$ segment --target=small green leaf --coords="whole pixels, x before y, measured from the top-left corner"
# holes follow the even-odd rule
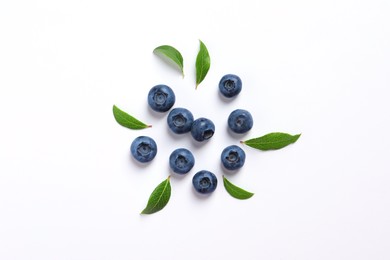
[[[243,143],[253,148],[265,151],[268,150],[273,150],[280,149],[288,145],[296,142],[299,138],[301,134],[293,135],[292,135],[285,133],[276,132],[274,133],[270,133],[260,137],[240,142]]]
[[[254,194],[234,185],[227,179],[223,175],[223,180],[224,186],[226,190],[232,197],[242,200],[251,198]]]
[[[167,45],[163,45],[154,49],[154,53],[168,63],[179,69],[184,77],[183,64],[183,58],[180,52],[175,48],[171,46]]]
[[[137,130],[146,128],[151,127],[151,125],[147,125],[132,116],[121,110],[116,106],[114,104],[113,109],[113,113],[116,121],[121,125],[130,129]]]
[[[196,88],[197,88],[199,84],[203,81],[207,74],[209,70],[210,66],[210,58],[209,53],[206,47],[202,41],[200,41],[200,48],[197,56],[196,63]]]
[[[171,194],[170,175],[168,178],[157,186],[151,194],[148,201],[146,208],[140,213],[142,214],[152,214],[159,211],[165,207],[170,199]]]

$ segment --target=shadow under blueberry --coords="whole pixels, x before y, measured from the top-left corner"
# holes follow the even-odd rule
[[[239,96],[235,96],[230,98],[226,97],[223,95],[221,93],[219,89],[218,87],[216,91],[218,92],[217,94],[219,98],[220,101],[226,104],[230,103],[237,99],[238,97]]]
[[[240,169],[233,170],[229,170],[224,167],[221,161],[220,166],[220,168],[223,173],[223,175],[232,176],[236,175],[240,170]]]
[[[168,133],[169,138],[170,137],[174,140],[182,140],[188,138],[192,138],[191,134],[189,133],[178,134],[174,133],[171,129],[170,131],[169,127],[167,123],[165,128],[167,133]]]
[[[244,138],[248,135],[249,131],[245,133],[241,134],[235,133],[231,130],[230,129],[228,125],[226,126],[226,130],[228,134],[228,135],[234,139],[241,141],[244,141]]]
[[[150,115],[156,119],[162,120],[161,119],[167,116],[167,113],[170,111],[164,112],[157,112],[152,109],[149,105],[147,105],[147,109]]]
[[[169,166],[168,164],[168,171],[172,179],[173,178],[179,180],[181,180],[185,178],[186,178],[186,176],[190,174],[189,172],[185,174],[183,174],[175,173]]]
[[[190,137],[191,139],[191,143],[190,141],[192,148],[199,149],[200,149],[205,146],[208,142],[208,139],[207,141],[199,142],[195,140],[191,137]]]
[[[195,196],[196,197],[201,200],[205,200],[209,198],[215,191],[211,193],[206,194],[202,194],[196,191],[192,184],[191,183],[191,188],[193,193]],[[218,189],[218,184],[217,187]]]
[[[130,156],[130,161],[139,168],[142,169],[143,169],[149,166],[153,161],[153,160],[149,162],[143,163],[142,163],[137,160],[131,155]]]
[[[195,140],[191,135],[191,133],[189,133],[189,137],[191,140],[190,145],[191,143],[191,148],[194,149],[198,150],[201,149],[210,142],[212,141],[213,137],[213,136],[206,140],[200,142]],[[212,135],[215,135],[215,131],[214,134]]]

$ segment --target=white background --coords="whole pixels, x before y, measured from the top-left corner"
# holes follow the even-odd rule
[[[0,260],[19,259],[237,259],[300,259],[390,259],[390,172],[389,161],[390,103],[390,2],[386,0],[268,1],[91,1],[0,1]],[[167,128],[165,115],[157,115],[148,108],[146,98],[149,88],[161,83],[171,86],[176,94],[176,106],[188,107],[196,117],[206,116],[216,123],[216,134],[210,141],[201,145],[195,144],[189,135],[175,137]],[[246,147],[247,162],[239,172],[227,176],[233,183],[255,193],[254,197],[243,202],[228,196],[222,185],[222,170],[219,160],[220,153],[225,146],[275,131],[303,134],[298,142],[279,151],[262,152]],[[168,166],[169,153],[177,147],[186,147],[193,151],[197,161],[194,169],[185,177],[171,176],[172,195],[169,203],[161,212],[147,216],[139,215],[153,189],[171,173]],[[141,166],[131,159],[129,149],[131,141],[139,135],[152,136],[158,144],[158,155],[150,165]],[[237,107],[251,111],[255,121],[253,129],[243,137],[232,136],[225,127],[228,114]],[[193,173],[206,168],[218,176],[219,186],[211,196],[205,198],[195,195],[191,182]],[[173,45],[183,53],[186,78],[153,55],[152,49],[163,44]],[[218,94],[217,86],[220,78],[226,73],[235,73],[243,79],[243,92],[235,99],[227,103]],[[195,90],[194,65],[200,39],[205,43],[211,55],[211,68],[204,82]],[[132,131],[118,125],[111,114],[113,104],[153,126],[150,130]]]

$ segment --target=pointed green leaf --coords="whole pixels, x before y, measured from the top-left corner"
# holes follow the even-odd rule
[[[121,125],[130,129],[137,130],[146,128],[151,127],[151,125],[147,125],[132,116],[121,110],[116,106],[114,104],[113,109],[113,113],[116,121]]]
[[[171,65],[178,68],[181,72],[184,78],[183,63],[183,58],[180,52],[175,48],[171,46],[167,45],[163,45],[156,48],[155,48],[153,52],[158,56]]]
[[[267,150],[273,150],[280,149],[284,147],[297,141],[299,138],[301,134],[293,135],[292,135],[285,133],[276,132],[274,133],[270,133],[260,137],[240,142],[243,143],[253,148],[266,151]]]
[[[228,179],[223,176],[223,180],[224,186],[226,190],[232,197],[242,200],[251,198],[254,194],[232,184]]]
[[[197,56],[196,63],[196,88],[197,88],[199,84],[203,81],[207,74],[209,70],[210,66],[210,58],[209,53],[206,47],[202,41],[200,41],[200,48]]]
[[[151,194],[148,201],[146,208],[140,213],[142,214],[152,214],[159,211],[165,207],[170,199],[171,194],[170,175],[168,178],[157,186]]]

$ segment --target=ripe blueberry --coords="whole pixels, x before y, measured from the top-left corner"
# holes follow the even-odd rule
[[[148,103],[149,105],[154,111],[159,112],[165,112],[167,111],[174,105],[175,101],[175,95],[172,89],[169,87],[165,85],[157,85],[152,88],[151,89],[148,94]]]
[[[211,193],[216,189],[217,185],[217,180],[216,176],[212,173],[208,171],[204,170],[197,172],[193,177],[193,185],[196,191],[203,194]]]
[[[228,75],[223,76],[220,81],[219,84],[219,89],[222,95],[228,98],[231,98],[237,95],[241,92],[242,86],[242,82],[240,78],[236,75],[230,74],[226,74]]]
[[[209,139],[213,136],[215,131],[215,127],[214,123],[210,120],[206,118],[199,118],[194,121],[191,128],[191,134],[194,139],[199,142],[201,142]]]
[[[167,119],[167,122],[169,127],[173,132],[177,134],[181,134],[186,133],[190,131],[194,120],[192,113],[188,110],[184,108],[175,108],[169,112]]]
[[[195,163],[195,159],[192,153],[188,150],[184,148],[180,148],[173,151],[170,156],[169,159],[170,168],[176,173],[181,174],[185,174],[189,172],[193,167]]]
[[[239,147],[236,145],[232,145],[227,147],[222,151],[221,156],[221,161],[224,167],[229,170],[235,170],[240,168],[244,165],[246,156],[244,151]]]
[[[248,111],[242,109],[238,109],[231,112],[231,113],[228,118],[228,125],[231,130],[236,133],[242,134],[248,132],[253,126],[253,119],[251,115]]]
[[[152,138],[145,136],[139,136],[132,142],[130,150],[133,157],[138,161],[142,163],[151,162],[149,161],[153,160],[157,153],[157,147],[156,143]]]

